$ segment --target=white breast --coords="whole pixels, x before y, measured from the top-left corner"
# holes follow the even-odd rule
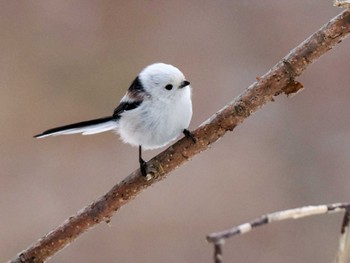
[[[118,127],[118,131],[123,141],[132,145],[137,146],[141,145],[145,149],[153,149],[162,147],[174,140],[180,135],[182,134],[183,130],[188,128],[191,120],[192,114],[191,91],[190,87],[185,87],[179,94],[177,98],[169,100],[164,100],[154,99],[144,100],[140,106],[136,109],[124,112],[121,116]]]

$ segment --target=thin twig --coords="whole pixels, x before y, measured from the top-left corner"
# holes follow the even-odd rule
[[[222,254],[222,244],[224,244],[225,240],[231,237],[245,234],[256,228],[260,226],[266,225],[271,223],[291,219],[297,219],[310,216],[345,211],[345,216],[343,222],[341,231],[341,235],[337,258],[335,262],[340,263],[350,262],[345,257],[346,253],[349,253],[349,247],[345,247],[346,245],[349,246],[349,242],[347,240],[349,233],[349,215],[350,204],[346,203],[335,204],[314,206],[307,206],[299,208],[280,211],[264,215],[250,222],[242,224],[238,226],[219,232],[213,233],[207,236],[207,241],[214,244],[214,262],[217,262],[217,258],[216,256],[217,250],[217,246],[220,246],[220,263],[223,261]]]
[[[272,101],[274,96],[283,92],[286,87],[295,85],[294,79],[298,76],[311,64],[345,38],[350,32],[350,13],[344,11],[333,19],[293,50],[281,61],[275,65],[272,69],[253,84],[234,100],[214,115],[193,132],[197,140],[195,144],[187,138],[182,139],[152,159],[148,164],[152,169],[152,176],[146,180],[137,169],[121,182],[113,187],[110,191],[76,214],[68,219],[62,224],[22,252],[10,262],[43,262],[76,239],[80,235],[102,221],[108,221],[115,212],[149,186],[165,178],[169,173],[183,164],[193,157],[206,149],[224,135],[227,131],[231,131],[239,124],[269,101]]]
[[[214,243],[214,262],[217,263],[222,263],[223,258],[222,249],[222,245],[224,244],[220,243],[216,243],[215,245]]]
[[[343,221],[341,229],[341,234],[339,242],[338,251],[335,261],[335,263],[346,263],[350,262],[350,233],[349,229],[350,217],[350,211],[348,206],[347,209],[344,215]]]
[[[307,206],[299,208],[292,209],[280,211],[264,215],[250,222],[242,224],[238,226],[219,232],[213,233],[207,236],[207,241],[215,244],[222,243],[226,239],[237,235],[241,235],[249,232],[255,228],[261,226],[280,221],[291,219],[298,219],[304,217],[329,213],[334,212],[338,212],[345,211],[350,208],[350,204],[344,203],[337,204],[326,205],[312,206]]]

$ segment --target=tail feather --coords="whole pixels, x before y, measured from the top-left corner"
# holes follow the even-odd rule
[[[52,136],[68,134],[82,133],[83,135],[87,135],[94,134],[111,130],[115,129],[117,126],[117,119],[114,117],[104,117],[102,118],[96,119],[67,125],[54,128],[47,130],[40,134],[33,136],[36,138],[43,138],[48,136]]]

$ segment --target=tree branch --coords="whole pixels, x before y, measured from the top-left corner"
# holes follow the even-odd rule
[[[341,234],[338,247],[338,251],[335,259],[335,263],[345,263],[350,262],[350,233],[349,229],[350,217],[350,207],[349,205],[346,209],[344,216],[342,225],[341,230]]]
[[[213,233],[207,236],[207,241],[214,244],[214,263],[223,263],[222,251],[222,247],[226,239],[239,235],[245,234],[258,227],[272,223],[289,219],[297,219],[310,216],[345,211],[344,218],[341,229],[341,236],[337,255],[335,263],[343,263],[348,262],[349,251],[348,249],[350,245],[348,241],[349,230],[349,214],[350,204],[346,203],[314,206],[308,206],[271,213],[260,217],[250,222],[239,225],[230,229],[215,233]]]
[[[350,33],[350,12],[344,11],[333,19],[293,50],[282,60],[256,82],[249,87],[239,96],[207,120],[197,129],[193,133],[197,140],[194,145],[191,140],[184,138],[174,144],[151,160],[148,164],[152,171],[151,175],[146,179],[141,176],[139,170],[135,171],[114,187],[107,193],[68,219],[64,223],[29,247],[10,262],[43,262],[76,239],[78,236],[102,221],[109,221],[111,217],[117,210],[137,196],[141,191],[163,179],[172,171],[188,161],[192,157],[207,149],[212,144],[222,137],[227,131],[231,131],[253,113],[269,101],[273,101],[273,97],[283,92],[287,94],[296,91],[300,85],[294,81],[308,66],[333,47],[344,39]]]

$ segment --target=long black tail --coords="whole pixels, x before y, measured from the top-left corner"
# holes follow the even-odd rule
[[[43,138],[43,137],[60,135],[69,134],[82,133],[83,135],[87,135],[94,134],[111,130],[117,128],[118,123],[118,119],[114,117],[110,116],[106,117],[81,122],[67,125],[54,128],[47,130],[40,134],[33,136],[36,138]]]

